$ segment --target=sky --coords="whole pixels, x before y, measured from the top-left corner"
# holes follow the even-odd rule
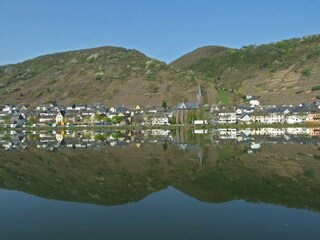
[[[320,33],[320,0],[314,0],[156,0],[0,0],[0,65],[19,62],[44,54],[103,46],[117,46],[136,49],[149,56],[169,63],[180,56],[199,47],[209,45],[219,45],[236,48],[252,44],[270,43],[285,39]]]

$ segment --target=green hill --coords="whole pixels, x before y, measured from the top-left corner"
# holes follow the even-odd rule
[[[186,54],[172,62],[171,65],[173,65],[177,67],[182,69],[186,69],[190,67],[195,61],[199,60],[199,58],[204,58],[208,59],[209,58],[213,58],[222,53],[230,49],[225,47],[219,46],[206,46],[197,49],[191,52]]]
[[[8,103],[21,104],[37,104],[56,101],[62,104],[102,102],[107,105],[122,104],[133,106],[137,104],[144,105],[160,105],[163,99],[168,99],[169,105],[173,106],[180,101],[196,101],[197,84],[201,83],[204,93],[205,101],[210,104],[218,102],[226,104],[243,101],[247,94],[256,96],[263,104],[278,104],[282,103],[293,104],[309,101],[320,101],[320,34],[307,37],[293,39],[257,46],[252,45],[236,49],[232,49],[219,46],[211,46],[203,47],[185,55],[168,65],[163,62],[150,58],[135,50],[116,47],[104,47],[45,55],[20,63],[0,66],[0,104]]]
[[[310,36],[281,41],[276,43],[266,44],[258,46],[253,45],[244,47],[240,49],[228,49],[214,46],[210,47],[200,48],[179,58],[170,64],[185,70],[191,70],[204,77],[210,82],[215,83],[218,89],[218,95],[224,95],[228,94],[239,100],[243,99],[247,94],[256,95],[264,104],[294,103],[298,103],[306,101],[319,101],[320,95],[320,34]]]
[[[160,105],[162,100],[166,97],[171,105],[184,99],[195,100],[196,96],[196,90],[198,85],[196,76],[190,71],[182,71],[173,66],[169,66],[165,63],[148,57],[138,51],[115,47],[101,47],[99,48],[66,52],[42,56],[17,64],[0,66],[0,103],[25,103],[34,104],[45,103],[53,100],[63,104],[100,102],[106,104],[124,104],[130,106],[138,104],[147,105]]]

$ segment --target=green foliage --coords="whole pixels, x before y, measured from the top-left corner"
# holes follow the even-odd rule
[[[165,141],[162,145],[162,149],[165,151],[167,151],[168,147],[168,144],[166,139]]]
[[[83,122],[86,123],[90,123],[91,117],[89,116],[84,116],[83,118]]]
[[[48,85],[51,85],[56,82],[56,79],[52,77],[48,80]]]
[[[38,98],[42,96],[43,95],[43,91],[38,90],[34,92],[33,95],[34,98]]]
[[[216,100],[218,104],[227,105],[231,103],[231,95],[228,91],[220,89],[217,89],[217,93]]]
[[[189,110],[188,112],[187,110],[186,123],[188,124],[192,124],[195,119],[196,121],[197,117],[197,111],[195,110]]]
[[[301,74],[306,77],[310,76],[311,70],[310,68],[305,68],[301,70]]]
[[[226,145],[224,146],[223,147],[219,149],[218,154],[218,159],[222,161],[224,161],[232,158],[234,155],[233,149],[230,146]]]
[[[158,84],[152,83],[148,85],[148,91],[150,91],[152,93],[157,93],[159,89],[159,86],[157,85]]]
[[[312,89],[312,91],[316,91],[320,90],[320,85],[312,87],[311,91]]]
[[[120,122],[124,119],[120,116],[115,116],[113,117],[112,117],[111,121],[113,124],[117,124],[122,123]]]
[[[165,109],[163,110],[167,110],[168,106],[167,99],[163,99],[162,102],[161,106]]]
[[[117,139],[121,138],[122,136],[121,132],[112,132],[112,135],[111,133],[112,138]]]
[[[32,125],[33,124],[35,124],[39,122],[39,117],[37,116],[33,116],[28,119],[28,123]]]
[[[95,73],[95,79],[98,80],[102,80],[104,74],[103,71],[98,71],[100,72]]]
[[[320,35],[313,36],[315,37],[304,39],[293,39],[282,41],[276,43],[257,46],[253,45],[244,47],[240,49],[234,49],[226,50],[217,54],[203,54],[203,49],[192,53],[193,58],[187,59],[188,55],[183,58],[184,62],[176,63],[182,65],[183,70],[192,70],[208,79],[220,84],[220,87],[239,89],[243,81],[256,78],[258,76],[263,72],[269,73],[287,69],[295,64],[299,64],[301,59],[306,56],[306,53],[310,53],[310,58],[318,57],[320,52],[319,43]],[[309,76],[311,72],[311,68],[306,68],[300,73],[304,76]],[[209,49],[206,53],[210,53]],[[308,66],[309,62],[305,65]]]
[[[10,116],[8,115],[6,115],[2,117],[2,120],[4,124],[8,124],[10,119]]]
[[[101,121],[103,117],[104,116],[102,116],[99,114],[95,114],[94,116],[94,120],[97,121]]]
[[[314,176],[314,174],[312,170],[309,169],[304,171],[304,176],[310,178]]]

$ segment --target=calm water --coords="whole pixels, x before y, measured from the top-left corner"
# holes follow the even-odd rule
[[[189,131],[106,132],[6,132],[0,133],[0,239],[320,239],[320,143],[317,129],[222,130],[216,131]]]

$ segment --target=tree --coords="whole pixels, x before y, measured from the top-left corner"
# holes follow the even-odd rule
[[[100,114],[95,114],[94,119],[94,120],[98,122],[101,121],[102,117]]]
[[[37,116],[31,116],[28,120],[29,124],[35,124],[39,122],[39,117]]]
[[[187,113],[186,119],[186,123],[188,124],[192,124],[195,119],[196,121],[197,117],[197,111],[195,110],[189,110]]]
[[[163,99],[162,102],[161,106],[163,107],[166,112],[168,106],[167,101],[167,99]]]
[[[4,115],[6,116],[3,116],[2,120],[4,124],[8,124],[10,119],[10,116],[8,115]]]
[[[84,116],[83,119],[83,123],[90,123],[90,116]]]
[[[121,123],[122,119],[122,117],[120,116],[114,116],[114,118],[113,116],[111,120],[113,124],[117,124]]]

